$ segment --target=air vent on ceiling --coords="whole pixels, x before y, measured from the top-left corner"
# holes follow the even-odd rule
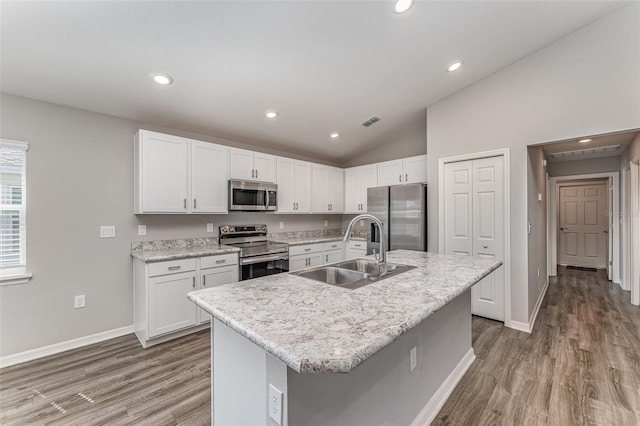
[[[583,157],[598,154],[602,154],[611,153],[617,151],[620,145],[611,145],[609,146],[591,148],[571,151],[557,152],[551,153],[549,154],[552,158],[557,159],[571,159]]]
[[[362,126],[367,127],[368,127],[377,122],[380,121],[380,118],[376,116],[373,116],[361,123]]]

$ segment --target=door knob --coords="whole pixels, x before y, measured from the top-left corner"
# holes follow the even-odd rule
[[[567,228],[565,227],[561,227],[560,230],[563,231],[567,230]]]

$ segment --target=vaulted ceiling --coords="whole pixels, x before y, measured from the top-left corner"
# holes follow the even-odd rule
[[[196,2],[174,1],[121,1],[47,2],[1,1],[0,6],[1,63],[0,82],[2,92],[189,131],[243,141],[332,162],[344,162],[380,144],[391,142],[400,129],[424,120],[424,108],[611,12],[625,2],[539,1],[418,1],[406,14],[394,14],[392,1],[224,1]],[[169,73],[175,80],[172,86],[158,86],[149,76],[155,72]],[[382,120],[367,129],[359,123],[376,114]],[[455,60],[463,60],[463,68],[450,74],[445,68]],[[280,114],[272,121],[264,117],[265,111],[274,109]],[[329,132],[341,132],[338,139],[329,139]]]

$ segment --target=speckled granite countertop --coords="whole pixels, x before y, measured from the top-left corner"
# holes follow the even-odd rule
[[[375,353],[418,324],[500,266],[501,262],[485,258],[454,256],[399,250],[388,253],[388,262],[414,265],[418,268],[354,290],[348,290],[314,281],[290,274],[280,274],[188,293],[188,298],[222,322],[300,373],[347,373]]]
[[[240,251],[240,249],[235,247],[217,244],[212,244],[214,245],[191,247],[180,247],[161,249],[135,250],[131,252],[131,256],[145,262],[164,261],[188,258],[193,257],[198,257],[223,254],[232,253],[236,253]]]
[[[282,243],[286,243],[291,246],[319,243],[339,241],[342,241],[343,237],[341,236],[308,236],[304,237],[273,237],[269,240]],[[361,237],[352,237],[351,240],[358,241],[365,241],[368,239]]]

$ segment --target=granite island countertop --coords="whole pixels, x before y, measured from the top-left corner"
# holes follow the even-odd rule
[[[500,266],[502,262],[485,258],[456,256],[401,250],[388,252],[388,262],[412,265],[417,268],[354,290],[349,290],[285,273],[188,293],[188,298],[217,319],[278,359],[299,373],[346,373],[466,291],[474,284]]]

